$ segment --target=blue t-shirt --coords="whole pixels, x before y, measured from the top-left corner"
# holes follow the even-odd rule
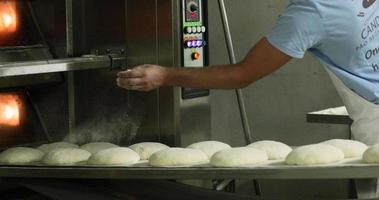
[[[277,24],[267,36],[268,41],[274,46],[283,52],[294,58],[302,58],[307,50],[323,63],[343,81],[345,85],[359,95],[371,102],[379,104],[379,0],[291,0],[290,4],[280,17]]]

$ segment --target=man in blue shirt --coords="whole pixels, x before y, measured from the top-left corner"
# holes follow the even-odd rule
[[[170,68],[154,65],[141,65],[130,70],[119,73],[117,81],[119,86],[130,90],[148,91],[163,86],[178,86],[194,88],[223,89],[243,88],[278,69],[293,58],[302,58],[307,50],[326,67],[354,122],[352,129],[354,138],[370,144],[379,143],[379,1],[373,0],[292,0],[280,17],[277,24],[267,36],[263,38],[253,47],[245,58],[239,64],[204,68],[205,69]]]

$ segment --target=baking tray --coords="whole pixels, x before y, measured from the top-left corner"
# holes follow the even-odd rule
[[[0,165],[0,177],[39,178],[61,178],[84,179],[208,179],[300,179],[363,179],[379,177],[379,164],[367,164],[362,162],[360,158],[348,159],[338,163],[326,165],[308,166],[290,166],[285,164],[284,161],[272,161],[250,166],[244,166],[233,168],[218,168],[208,165],[204,165],[185,167],[152,167],[145,163],[140,163],[130,166],[88,166],[84,165],[66,166],[46,166],[41,164],[10,166]]]

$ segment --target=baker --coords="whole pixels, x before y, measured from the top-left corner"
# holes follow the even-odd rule
[[[165,86],[179,86],[192,88],[215,89],[226,89],[243,88],[278,69],[293,58],[302,58],[307,51],[322,63],[330,75],[353,121],[352,128],[353,138],[371,145],[379,142],[379,1],[373,0],[335,0],[331,1],[319,0],[292,0],[280,17],[275,27],[251,49],[247,55],[241,62],[232,65],[212,66],[203,69],[193,68],[171,68],[148,64],[137,66],[130,70],[118,73],[117,83],[121,87],[129,90],[148,91]]]

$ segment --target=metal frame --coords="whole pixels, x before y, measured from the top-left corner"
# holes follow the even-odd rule
[[[223,28],[228,50],[229,59],[231,64],[236,64],[237,62],[234,49],[228,17],[224,0],[218,0],[219,4],[220,12],[223,24]],[[245,141],[247,145],[253,142],[253,138],[250,127],[248,118],[242,89],[237,89],[235,91],[239,108],[240,115],[243,129],[245,137]],[[257,180],[253,180],[254,186],[255,191],[257,195],[261,195],[261,189],[260,185]]]
[[[120,63],[124,63],[125,57],[120,55],[111,57],[108,55],[97,56],[95,55],[90,55],[88,56],[75,58],[57,59],[37,61],[19,62],[8,63],[0,64],[0,77],[4,77],[24,75],[41,74],[45,73],[62,72],[79,70],[94,69],[108,68],[110,69],[115,67],[111,64]]]
[[[40,178],[62,178],[85,179],[173,179],[179,180],[184,179],[197,179],[201,180],[220,179],[306,179],[367,179],[379,177],[379,165],[366,165],[364,166],[342,166],[320,167],[286,167],[234,168],[193,167],[185,168],[165,168],[143,167],[71,167],[17,166],[0,166],[0,171],[1,177]]]
[[[224,0],[219,0],[220,13],[222,18],[224,33],[226,40],[229,58],[231,64],[235,64],[237,63],[235,54],[233,44],[230,27],[229,26],[229,22],[226,9],[225,2]],[[243,96],[243,91],[240,89],[236,90],[235,90],[238,102],[239,110],[245,136],[245,140],[247,144],[249,144],[253,142],[253,137],[251,131],[247,114],[246,109],[245,102]]]

